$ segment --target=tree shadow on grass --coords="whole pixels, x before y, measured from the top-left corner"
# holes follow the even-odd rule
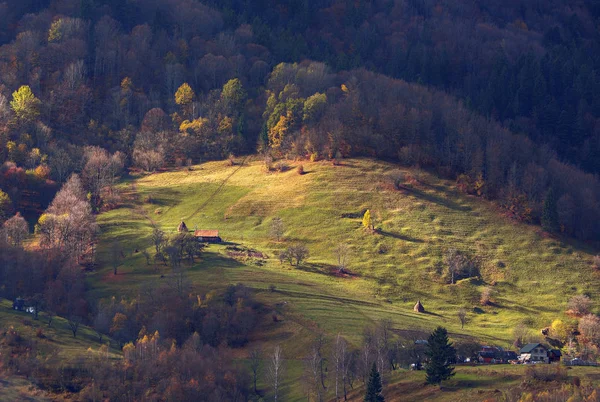
[[[396,239],[417,243],[424,243],[424,240],[405,235],[400,234],[386,231],[379,229],[376,231],[383,236],[387,237],[391,237]]]
[[[419,198],[445,207],[454,210],[458,211],[467,212],[472,210],[470,207],[461,205],[449,199],[444,198],[433,195],[420,190],[415,188],[403,187],[403,190],[417,198]]]

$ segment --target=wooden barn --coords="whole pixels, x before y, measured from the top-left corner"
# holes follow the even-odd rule
[[[219,235],[219,231],[217,230],[197,230],[194,232],[194,236],[201,242],[214,243],[220,243],[223,241],[222,240]]]

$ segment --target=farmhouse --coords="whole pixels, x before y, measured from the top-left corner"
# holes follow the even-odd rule
[[[545,346],[539,343],[530,343],[521,348],[519,358],[520,362],[540,362],[549,363],[548,350]]]
[[[201,242],[214,243],[219,243],[223,240],[219,237],[219,231],[217,230],[197,230],[194,232],[194,236]]]

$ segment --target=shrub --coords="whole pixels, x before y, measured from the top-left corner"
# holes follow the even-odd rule
[[[567,309],[578,316],[582,316],[588,314],[590,311],[591,301],[589,297],[585,295],[577,295],[572,297],[569,301],[567,305]]]
[[[305,172],[304,173],[304,169],[303,165],[299,165],[296,170],[299,175],[303,175]]]
[[[36,337],[42,339],[46,337],[44,333],[42,328],[38,328],[36,332]]]
[[[288,170],[288,165],[286,161],[280,160],[275,165],[275,167],[276,171],[281,172],[279,173],[284,172]]]
[[[276,290],[276,286],[274,284],[270,284],[268,288],[270,292],[275,292]]]
[[[592,263],[592,267],[597,270],[600,270],[600,255],[597,255],[593,257]]]
[[[567,380],[568,376],[566,368],[556,365],[552,366],[548,365],[539,365],[535,366],[529,366],[525,371],[525,380],[532,381],[538,381],[549,382],[553,381],[558,382],[563,382]]]
[[[231,153],[232,154],[229,154],[227,161],[227,165],[230,166],[234,166],[236,164],[235,161],[235,155]]]
[[[264,168],[266,172],[268,172],[272,171],[273,167],[273,160],[271,156],[267,155],[264,158]]]
[[[491,287],[489,286],[487,286],[482,292],[480,299],[480,304],[482,305],[486,305],[490,304],[491,300],[492,293],[493,291]]]

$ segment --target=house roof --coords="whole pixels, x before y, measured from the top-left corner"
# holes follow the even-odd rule
[[[219,231],[217,230],[197,230],[194,232],[194,236],[199,237],[219,237]]]
[[[536,347],[540,346],[547,350],[547,348],[543,345],[539,343],[529,343],[522,347],[520,351],[521,354],[526,353],[531,353]]]

